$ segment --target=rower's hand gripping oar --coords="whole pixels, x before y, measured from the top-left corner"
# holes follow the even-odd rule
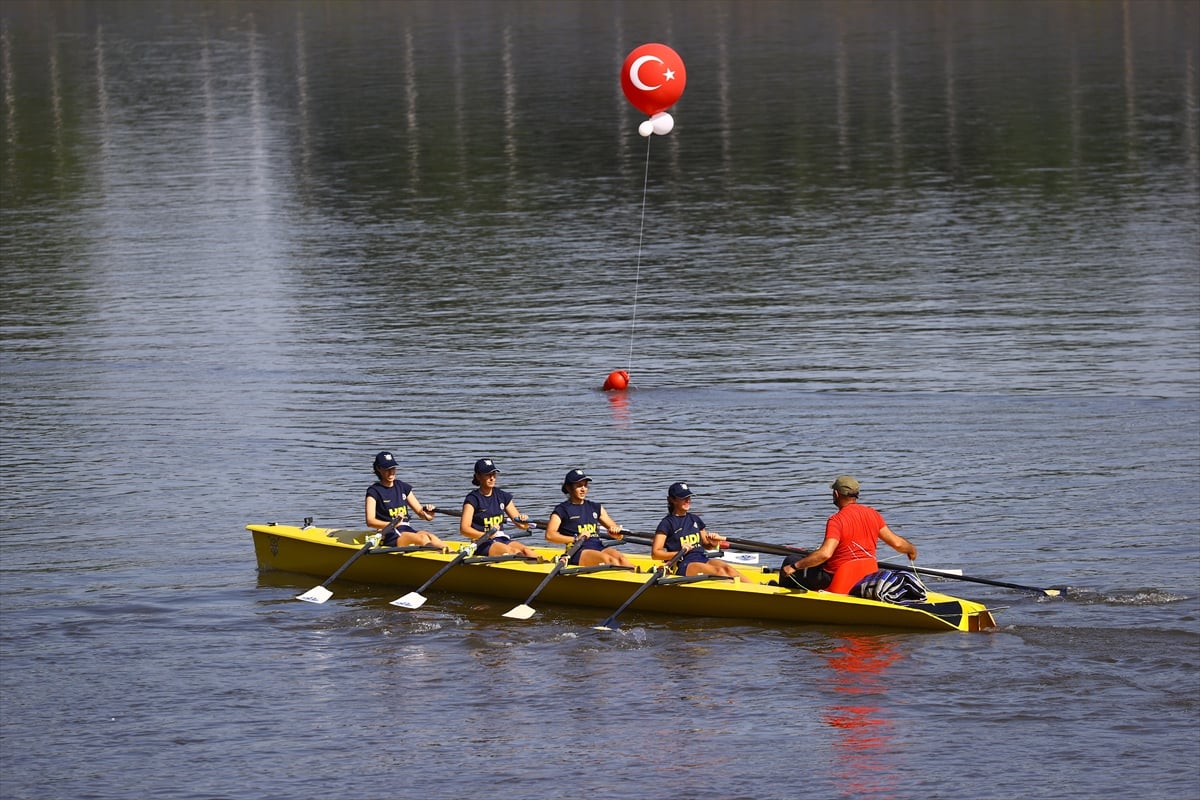
[[[619,532],[622,539],[613,541],[605,542],[606,546],[617,545],[625,542],[652,547],[654,537],[650,535],[623,530]],[[718,544],[711,548],[705,548],[706,553],[710,558],[717,557],[721,557],[723,551],[729,549],[729,542],[726,537],[720,535]]]
[[[600,531],[591,535],[601,540],[605,547],[616,545],[623,542],[625,535],[629,532],[621,528],[615,536],[607,531]],[[530,530],[539,529],[546,530],[549,524],[548,520],[531,519],[523,520],[523,524],[527,524]]]
[[[525,525],[526,536],[528,530],[539,526],[544,527],[545,523],[540,523],[534,520],[526,519],[509,518],[510,521],[519,528]],[[434,506],[428,509],[435,514],[441,514],[461,517],[462,513],[461,509],[457,510],[443,508]]]
[[[514,607],[502,615],[509,618],[525,620],[531,618],[536,612],[530,605],[537,596],[544,588],[564,567],[585,542],[588,537],[582,536],[577,538],[570,548],[559,558],[554,566],[527,599],[521,604]]]
[[[959,574],[955,572],[916,567],[914,563],[910,565],[878,561],[879,568],[905,571],[940,577],[1031,592],[1053,597],[1061,595],[1063,590],[1058,588],[1041,588]],[[730,544],[740,549],[747,549],[768,554],[787,556],[794,555],[808,555],[811,551],[793,547],[730,537],[725,537]]]
[[[686,551],[681,549],[669,560],[656,569],[650,578],[643,583],[621,606],[603,621],[594,627],[597,630],[614,630],[618,627],[616,623],[616,618],[647,590],[661,581]]]
[[[334,581],[362,556],[367,554],[375,545],[384,536],[404,520],[398,517],[377,533],[373,531],[369,532],[366,537],[366,543],[323,583],[296,597],[296,599],[317,604],[325,603],[333,594],[327,587]],[[380,536],[379,540],[374,539],[376,535]]]

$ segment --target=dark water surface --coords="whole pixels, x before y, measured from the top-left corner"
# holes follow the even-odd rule
[[[0,659],[0,797],[9,798],[585,797],[792,798],[1200,797],[1200,63],[1200,12],[1194,2],[749,2],[9,3],[0,6],[0,277]],[[257,573],[246,523],[274,521],[357,528],[373,452],[393,448],[423,501],[452,506],[467,492],[473,460],[491,455],[524,512],[547,515],[566,469],[586,466],[597,497],[631,530],[654,526],[669,482],[690,480],[707,523],[728,535],[813,546],[820,538],[831,477],[849,471],[926,564],[1034,586],[1069,586],[1059,600],[961,581],[936,586],[996,606],[1001,629],[985,635],[937,635],[626,615],[620,634],[595,635],[595,611],[547,606],[528,623],[501,617],[510,603],[437,594],[417,613],[388,606],[396,588],[341,584],[322,607],[294,601],[313,577]],[[686,61],[689,79],[670,136],[642,139],[617,77],[625,53],[647,40],[670,43]],[[622,395],[597,390],[607,372],[628,367],[638,388]]]

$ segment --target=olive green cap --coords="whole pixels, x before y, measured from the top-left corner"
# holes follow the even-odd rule
[[[831,486],[839,495],[844,497],[851,496],[858,496],[860,489],[859,482],[851,476],[847,475],[841,475],[835,479]]]

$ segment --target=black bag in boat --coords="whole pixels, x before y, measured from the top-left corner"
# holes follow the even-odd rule
[[[784,558],[779,569],[778,586],[789,589],[804,589],[812,591],[818,591],[826,589],[830,586],[833,577],[831,573],[827,572],[820,566],[810,567],[803,570],[798,570],[786,575],[783,570],[784,566],[793,565],[805,557],[802,555],[792,555]]]
[[[914,574],[904,571],[884,569],[870,574],[857,583],[850,591],[849,595],[896,604],[926,602],[926,591]]]

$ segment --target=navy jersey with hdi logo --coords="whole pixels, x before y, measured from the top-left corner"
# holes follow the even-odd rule
[[[552,513],[561,519],[559,532],[577,539],[581,535],[591,536],[570,558],[570,564],[578,566],[585,551],[592,550],[603,551],[604,546],[598,534],[602,507],[600,503],[585,500],[582,504],[575,504],[565,501],[556,506]]]
[[[582,535],[596,535],[599,529],[600,514],[602,507],[600,503],[585,500],[582,504],[575,504],[565,501],[557,505],[551,514],[558,516],[561,520],[559,530],[562,534],[574,537]]]
[[[472,506],[475,510],[472,519],[472,527],[488,532],[501,529],[505,521],[506,517],[504,510],[513,498],[512,494],[499,489],[493,489],[491,496],[484,496],[479,490],[474,490],[468,494],[464,500],[464,504]]]
[[[414,487],[397,479],[391,487],[385,487],[377,482],[368,488],[367,495],[376,498],[375,514],[377,520],[390,523],[398,518],[407,519],[410,513],[407,504],[407,497]]]
[[[690,513],[680,516],[672,514],[668,515],[658,524],[656,531],[666,534],[665,549],[674,552],[681,550],[686,545],[695,548],[702,548],[700,532],[706,528],[703,521],[698,515]]]

